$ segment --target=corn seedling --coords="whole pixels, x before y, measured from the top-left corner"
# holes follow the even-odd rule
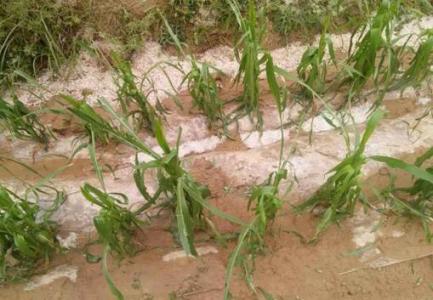
[[[209,128],[218,122],[223,125],[225,130],[226,120],[223,109],[224,105],[218,94],[218,88],[215,80],[210,71],[219,72],[220,71],[206,63],[199,63],[193,54],[191,52],[189,56],[191,64],[191,71],[186,74],[182,82],[182,85],[185,81],[187,84],[188,90],[193,100],[193,106],[196,107],[205,114],[208,119]],[[186,54],[178,38],[172,30],[166,19],[162,17],[166,27],[171,37],[179,51],[185,56]]]
[[[309,47],[304,53],[300,63],[297,68],[298,75],[301,80],[318,94],[322,96],[326,89],[327,63],[324,59],[327,50],[334,65],[337,64],[332,41],[326,33],[327,26],[325,26],[325,30],[322,32],[318,47]],[[308,89],[303,86],[303,92],[309,99],[313,99],[313,93]]]
[[[243,93],[239,99],[241,105],[240,109],[244,111],[253,119],[257,118],[257,127],[261,130],[263,123],[262,114],[259,105],[260,92],[259,83],[259,77],[262,71],[261,67],[266,62],[264,52],[261,45],[265,32],[264,7],[258,10],[254,0],[249,0],[248,3],[247,17],[242,17],[240,7],[237,1],[227,0],[236,18],[237,22],[242,34],[242,38],[238,42],[235,47],[235,55],[240,63],[239,69],[234,83],[239,83],[242,79],[243,89]]]
[[[133,242],[133,236],[136,230],[140,228],[141,221],[139,220],[137,215],[125,207],[128,203],[128,199],[126,195],[119,193],[107,193],[101,167],[98,163],[96,156],[95,137],[92,130],[90,143],[87,145],[91,161],[101,186],[101,190],[87,183],[81,188],[82,195],[91,203],[101,208],[99,214],[93,218],[93,222],[99,237],[98,242],[104,246],[101,264],[104,277],[113,295],[118,299],[123,299],[123,295],[115,285],[108,271],[107,261],[109,254],[115,254],[120,260],[126,256],[133,256],[136,252],[136,248]],[[88,254],[88,258],[93,258],[93,255]]]
[[[35,141],[47,145],[49,141],[50,132],[39,120],[35,112],[30,111],[15,95],[11,104],[0,97],[0,128],[3,127],[7,129],[10,133],[13,136],[20,139],[26,139]]]
[[[210,213],[238,224],[242,224],[242,222],[233,217],[225,214],[207,203],[207,198],[210,194],[209,190],[204,186],[194,180],[188,172],[183,169],[178,153],[180,137],[180,132],[176,146],[172,149],[166,141],[162,127],[160,123],[156,121],[155,128],[156,138],[164,154],[151,161],[137,164],[136,169],[135,178],[140,191],[147,202],[143,207],[138,210],[140,212],[154,204],[160,195],[164,195],[167,201],[162,205],[169,208],[176,217],[177,238],[185,251],[188,255],[197,255],[194,245],[194,231],[198,229],[202,229],[209,225],[212,230],[214,227],[204,213],[207,209]],[[142,180],[144,177],[144,172],[155,168],[157,173],[158,188],[154,195],[149,195],[145,189]]]
[[[36,203],[28,201],[26,197],[22,198],[1,185],[0,188],[0,282],[15,280],[27,277],[32,274],[35,267],[42,261],[48,262],[51,255],[55,252],[61,250],[56,238],[56,224],[48,219],[64,200],[65,196],[63,192],[58,192],[52,208],[43,209]]]
[[[347,60],[347,65],[343,68],[344,76],[342,83],[350,86],[349,96],[349,100],[358,95],[366,84],[372,79],[377,90],[382,85],[384,86],[383,90],[386,90],[393,81],[398,73],[400,65],[400,56],[406,46],[395,47],[396,40],[393,36],[393,32],[400,8],[400,1],[395,1],[383,0],[375,15],[367,24],[362,26],[358,31],[353,34],[349,51],[349,56]],[[358,39],[354,44],[353,39],[358,34]],[[357,47],[352,54],[353,46]],[[380,102],[381,98],[377,101]]]
[[[138,86],[135,81],[136,78],[132,71],[130,63],[124,60],[117,54],[113,54],[112,57],[114,62],[114,66],[118,76],[117,81],[118,89],[117,93],[118,99],[121,105],[122,112],[125,117],[132,116],[137,124],[136,128],[146,128],[152,131],[154,121],[157,117],[157,113],[154,107],[150,103],[148,99],[148,95],[144,94]],[[130,111],[131,104],[135,106],[137,110]]]
[[[149,162],[139,163],[136,167],[136,171],[134,177],[138,188],[147,202],[134,213],[138,214],[143,212],[155,204],[160,195],[165,195],[168,201],[165,205],[171,208],[176,217],[177,233],[179,239],[182,246],[187,253],[194,256],[196,252],[193,242],[194,230],[203,226],[204,222],[208,222],[204,215],[204,210],[208,211],[212,214],[238,224],[243,224],[241,221],[224,213],[207,203],[206,199],[208,192],[206,188],[195,181],[183,168],[180,160],[178,156],[179,137],[177,145],[174,149],[170,148],[164,134],[160,120],[155,120],[153,127],[153,131],[163,154],[159,154],[143,143],[126,121],[114,111],[107,101],[100,99],[100,103],[105,110],[119,123],[120,128],[115,128],[97,118],[91,118],[87,115],[83,116],[91,125],[92,130],[97,130],[103,132],[112,138],[119,142],[129,146],[138,152],[146,154],[149,158]],[[144,172],[151,169],[156,169],[157,172],[158,188],[154,195],[147,194],[143,180],[144,178]]]
[[[248,204],[248,210],[253,209],[255,216],[253,220],[247,225],[243,229],[239,235],[237,245],[229,258],[228,264],[226,269],[224,299],[230,299],[230,285],[233,275],[234,268],[237,266],[241,267],[247,280],[249,286],[255,292],[257,292],[252,279],[252,275],[254,268],[254,261],[257,254],[263,253],[265,246],[264,238],[270,223],[274,220],[278,211],[282,207],[282,202],[278,195],[281,181],[287,178],[287,171],[283,164],[278,170],[270,174],[269,178],[262,185],[253,186]]]
[[[325,208],[321,218],[316,228],[316,232],[312,241],[316,240],[321,232],[328,228],[333,223],[338,222],[347,216],[352,215],[356,205],[359,200],[365,203],[366,200],[361,188],[360,178],[362,174],[362,166],[366,163],[367,159],[364,155],[365,148],[368,141],[383,116],[383,112],[377,109],[369,119],[363,135],[359,143],[352,152],[348,154],[346,158],[331,170],[329,172],[333,174],[327,180],[315,193],[315,194],[304,202],[294,207],[297,213],[320,206]]]
[[[109,253],[114,253],[120,258],[127,256],[132,256],[137,252],[132,238],[134,233],[139,227],[141,222],[134,213],[123,207],[128,204],[128,199],[124,194],[114,193],[106,193],[87,183],[81,188],[81,192],[86,199],[93,204],[101,208],[99,214],[93,218],[93,222],[99,237],[99,241],[104,247],[102,258],[102,269],[105,278],[113,295],[118,299],[123,299],[123,296],[114,283],[108,271],[107,262]]]
[[[430,225],[433,220],[433,167],[422,168],[423,163],[433,156],[433,148],[431,148],[416,160],[415,164],[410,164],[396,158],[380,156],[370,157],[377,161],[385,163],[388,167],[400,169],[412,175],[413,185],[409,187],[396,187],[392,177],[391,182],[388,188],[384,189],[379,196],[388,206],[388,210],[399,216],[406,216],[419,219],[421,221],[425,234],[426,240],[432,242],[433,235],[430,229]]]
[[[223,103],[218,95],[218,88],[215,80],[209,71],[213,68],[205,63],[199,65],[196,61],[192,60],[192,69],[185,77],[188,87],[189,92],[193,99],[193,105],[198,108],[207,116],[209,127],[216,123],[222,124],[225,129],[225,118],[223,108]]]
[[[433,74],[431,67],[433,63],[433,30],[429,30],[422,34],[420,38],[421,40],[424,39],[420,44],[416,52],[414,57],[411,61],[407,70],[403,73],[402,77],[398,80],[394,87],[403,90],[410,86],[418,86],[427,78]]]
[[[277,170],[271,173],[266,181],[259,185],[254,186],[251,190],[247,210],[254,210],[254,219],[244,227],[239,236],[237,245],[229,258],[228,265],[226,269],[224,293],[224,299],[230,299],[230,285],[235,266],[240,266],[244,273],[245,278],[249,286],[256,294],[259,292],[266,297],[270,295],[261,288],[255,288],[252,276],[254,271],[255,257],[258,254],[263,253],[265,246],[264,238],[269,226],[275,219],[278,211],[282,206],[282,202],[278,195],[281,182],[287,178],[287,173],[286,164],[283,160],[284,140],[284,134],[282,120],[282,113],[286,107],[287,92],[278,85],[272,58],[273,57],[266,57],[266,65],[267,79],[279,113],[281,133],[279,166]]]
[[[139,227],[140,223],[135,214],[123,206],[128,205],[128,199],[124,194],[114,193],[106,193],[87,183],[81,188],[81,192],[86,199],[93,204],[101,208],[100,212],[94,219],[94,224],[99,236],[100,242],[104,245],[108,247],[110,252],[114,252],[121,257],[134,255],[135,251],[132,239],[132,236],[135,230]]]
[[[110,136],[105,128],[109,128],[112,127],[111,124],[101,117],[91,106],[87,104],[85,100],[80,101],[70,96],[62,95],[63,99],[65,99],[70,106],[67,109],[74,115],[79,118],[85,128],[86,134],[89,138],[89,139],[93,138],[102,143],[106,144],[110,141]]]

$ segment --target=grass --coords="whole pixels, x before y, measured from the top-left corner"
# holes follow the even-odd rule
[[[49,220],[50,216],[65,199],[65,194],[61,192],[57,193],[52,208],[44,209],[40,207],[37,203],[30,202],[26,197],[21,197],[1,185],[0,188],[0,282],[5,282],[19,280],[27,278],[33,274],[37,266],[43,261],[47,262],[54,253],[60,251],[60,247],[56,239],[57,227],[55,223]]]
[[[360,181],[362,173],[362,168],[367,160],[364,154],[365,148],[368,141],[383,116],[383,112],[377,109],[370,117],[368,121],[362,138],[353,151],[348,154],[345,159],[338,164],[330,171],[331,175],[326,181],[314,194],[314,195],[302,203],[295,206],[295,213],[301,213],[308,209],[312,209],[318,206],[323,207],[324,211],[319,222],[316,227],[316,231],[312,241],[316,241],[320,234],[332,224],[338,222],[344,218],[353,214],[357,201],[367,202],[362,191]]]
[[[20,139],[31,140],[44,144],[47,146],[51,135],[50,131],[41,123],[36,113],[31,111],[28,107],[15,96],[14,96],[11,104],[0,97],[0,128],[2,127],[8,130],[12,136]]]
[[[55,71],[59,70],[66,59],[76,53],[78,41],[77,34],[82,24],[83,16],[83,12],[80,12],[72,6],[68,5],[58,5],[55,1],[49,0],[34,1],[20,0],[15,1],[4,1],[0,7],[0,19],[2,20],[0,24],[0,47],[0,84],[10,83],[17,79],[13,72],[18,69],[32,75],[36,75],[40,70],[48,68]]]

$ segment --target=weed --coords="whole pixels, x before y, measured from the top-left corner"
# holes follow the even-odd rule
[[[326,13],[328,9],[324,3],[317,3],[325,1],[315,1],[308,0],[303,2],[286,4],[284,1],[274,1],[271,6],[270,10],[270,14],[274,29],[283,36],[287,37],[291,34],[299,30],[303,30],[304,32],[320,30],[321,24],[321,19]]]
[[[169,21],[170,27],[173,28],[173,32],[179,37],[181,41],[187,40],[187,34],[189,29],[194,26],[196,22],[199,15],[200,8],[204,7],[206,1],[202,0],[170,0],[169,3],[163,13]],[[170,34],[164,30],[168,29],[163,27],[162,32],[160,39],[160,42],[165,43],[170,43],[173,41],[170,36]]]
[[[362,168],[366,161],[364,154],[365,148],[368,141],[383,116],[383,112],[377,109],[369,119],[363,135],[359,143],[352,152],[348,154],[346,158],[331,170],[332,175],[327,180],[314,194],[314,195],[299,205],[295,206],[295,212],[298,213],[314,208],[319,205],[325,208],[320,221],[316,228],[316,232],[312,240],[313,241],[317,239],[320,233],[332,224],[339,221],[349,215],[352,215],[358,199],[365,203],[366,199],[361,189],[360,179],[362,172]]]
[[[30,276],[33,272],[34,268],[44,259],[46,263],[53,253],[61,249],[56,239],[56,224],[48,219],[50,216],[65,199],[65,193],[58,192],[52,208],[43,209],[36,203],[31,202],[26,198],[20,197],[3,186],[0,186],[0,281],[4,282],[7,281],[16,280]]]
[[[15,95],[11,104],[0,97],[0,126],[5,127],[11,134],[13,136],[20,139],[29,139],[47,145],[51,134],[47,128],[40,122],[35,112],[30,111]]]

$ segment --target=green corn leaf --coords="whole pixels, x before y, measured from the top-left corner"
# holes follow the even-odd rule
[[[224,300],[228,300],[231,299],[230,291],[230,287],[235,267],[239,264],[240,260],[242,260],[242,251],[246,245],[246,241],[252,230],[253,222],[243,229],[239,236],[237,246],[230,255],[228,263],[226,268],[224,288]]]
[[[179,236],[180,241],[183,248],[187,255],[191,255],[196,256],[197,254],[196,250],[194,246],[193,237],[193,231],[192,218],[189,212],[185,197],[184,190],[184,185],[183,180],[184,179],[180,178],[177,185],[176,196],[176,217]]]
[[[415,164],[415,166],[420,167],[424,162],[433,157],[433,147],[432,147],[426,151],[426,152],[416,159]]]
[[[32,258],[35,256],[35,252],[31,249],[29,244],[28,242],[23,235],[19,234],[15,234],[17,235],[14,235],[14,243],[18,250],[23,255]]]
[[[401,160],[395,158],[384,156],[372,156],[371,159],[387,164],[390,168],[394,168],[403,170],[409,173],[415,177],[418,178],[425,180],[431,183],[433,183],[433,174],[430,173],[420,168],[415,165],[409,164]]]
[[[109,246],[105,246],[101,262],[102,266],[102,271],[105,279],[110,289],[110,290],[117,300],[122,300],[124,299],[123,295],[120,291],[115,285],[109,273],[107,263],[108,258],[108,254],[110,250]]]
[[[367,122],[366,128],[363,135],[357,151],[362,152],[364,152],[365,147],[369,139],[375,130],[385,113],[381,110],[376,110],[370,117]]]

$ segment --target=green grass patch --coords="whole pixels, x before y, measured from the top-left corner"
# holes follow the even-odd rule
[[[13,96],[12,103],[8,102],[0,97],[0,128],[3,128],[9,131],[11,135],[19,139],[32,140],[43,144],[48,145],[49,140],[51,133],[40,121],[36,113],[31,111],[28,107],[15,96]]]

